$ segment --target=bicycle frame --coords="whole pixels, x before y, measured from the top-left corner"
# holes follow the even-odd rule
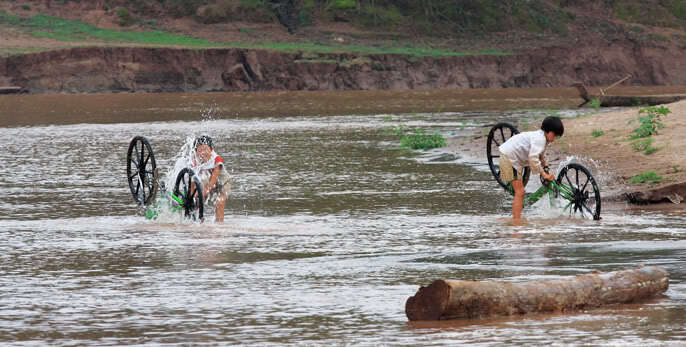
[[[565,211],[572,207],[576,199],[573,187],[563,183],[558,183],[555,181],[545,181],[539,189],[532,193],[525,193],[524,204],[528,206],[535,204],[539,200],[546,194],[548,194],[550,203],[552,205],[555,198],[559,196],[568,201],[568,204],[562,208]],[[508,186],[508,190],[511,195],[514,195],[514,190],[511,183]],[[590,211],[587,211],[592,215],[594,214]]]
[[[168,207],[167,208],[173,212],[177,212],[183,210],[183,200],[175,195],[171,192],[166,192],[166,199]],[[162,199],[157,199],[153,206],[147,207],[145,215],[147,219],[154,220],[158,218],[163,204]]]

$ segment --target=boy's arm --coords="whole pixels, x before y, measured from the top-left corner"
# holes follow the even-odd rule
[[[545,172],[544,167],[545,169],[545,161],[543,157],[543,153],[538,155],[534,155],[529,157],[529,164],[532,172],[536,172],[540,174],[544,178],[549,181],[551,181],[555,179],[553,175]]]
[[[529,164],[531,169],[533,173],[538,173],[544,178],[549,181],[554,180],[554,176],[551,174],[545,172],[544,168],[546,164],[544,157],[546,146],[545,137],[532,140],[529,155]]]
[[[203,199],[207,199],[209,193],[212,187],[214,187],[217,183],[220,172],[220,168],[221,167],[217,166],[212,170],[211,176],[209,180],[209,182],[207,186],[203,188]]]

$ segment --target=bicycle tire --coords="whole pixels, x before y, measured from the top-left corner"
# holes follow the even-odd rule
[[[503,182],[500,176],[500,172],[499,163],[493,159],[498,158],[499,161],[500,154],[498,147],[513,136],[519,133],[519,130],[510,123],[502,122],[493,126],[490,130],[487,139],[487,144],[486,148],[488,164],[492,174],[501,187],[509,191],[510,184]],[[530,172],[529,168],[525,167],[522,177],[524,187],[528,183]]]
[[[147,205],[154,201],[157,191],[157,186],[158,173],[154,153],[148,140],[142,136],[136,136],[131,141],[127,153],[127,175],[129,187],[134,199],[138,205]]]
[[[202,221],[204,209],[203,188],[202,184],[191,168],[183,168],[177,176],[173,192],[174,195],[182,200],[182,206],[184,210],[184,217],[194,220]]]
[[[595,220],[600,220],[601,204],[601,198],[600,191],[596,182],[589,170],[582,165],[575,163],[570,163],[563,167],[558,175],[556,182],[562,187],[566,186],[572,190],[566,193],[571,197],[570,202],[570,215],[579,215],[584,219],[588,213]]]

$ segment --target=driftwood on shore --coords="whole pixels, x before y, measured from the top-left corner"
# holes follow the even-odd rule
[[[572,85],[578,89],[580,97],[585,101],[578,106],[581,107],[594,100],[598,100],[600,107],[615,107],[624,106],[628,107],[635,106],[651,106],[671,103],[686,99],[686,95],[682,94],[666,95],[607,95],[603,93],[597,94],[591,94],[584,85],[580,83]]]
[[[467,319],[549,312],[565,312],[598,307],[604,305],[634,302],[653,297],[666,291],[668,287],[668,272],[658,267],[651,266],[615,272],[586,274],[563,280],[540,280],[519,283],[488,281],[436,280],[427,287],[421,287],[416,294],[407,300],[405,308],[406,315],[410,321],[425,320]]]
[[[8,87],[0,87],[0,94],[11,94],[22,93],[23,91],[23,90],[21,87],[11,86]]]

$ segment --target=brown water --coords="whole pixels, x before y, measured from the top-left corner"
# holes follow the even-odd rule
[[[538,117],[553,111],[506,111],[507,106],[560,108],[552,90],[544,99],[511,98],[511,90],[482,90],[491,100],[489,106],[456,112],[380,112],[367,115],[328,113],[309,105],[364,105],[378,93],[204,94],[1,96],[0,189],[5,197],[0,202],[0,340],[4,344],[72,345],[171,344],[451,345],[470,344],[674,345],[686,342],[685,213],[680,212],[606,210],[601,221],[570,219],[544,204],[524,210],[531,223],[515,227],[508,224],[510,199],[490,176],[484,158],[463,157],[438,161],[442,151],[418,153],[397,149],[398,139],[389,129],[400,124],[453,137],[498,120]],[[642,264],[659,265],[670,273],[670,287],[665,296],[651,302],[575,313],[463,322],[407,323],[403,303],[421,286],[439,278],[518,281],[557,278],[594,271],[612,271]],[[235,179],[224,224],[183,222],[175,216],[150,222],[136,209],[125,178],[126,150],[132,137],[143,134],[151,141],[160,170],[166,174],[185,139],[203,133],[212,134]],[[443,103],[441,94],[428,94],[417,108]],[[256,109],[273,110],[260,116],[236,105],[241,97]],[[411,103],[406,92],[387,92],[388,99]],[[308,111],[292,110],[293,103]],[[566,117],[575,112],[557,111]]]

